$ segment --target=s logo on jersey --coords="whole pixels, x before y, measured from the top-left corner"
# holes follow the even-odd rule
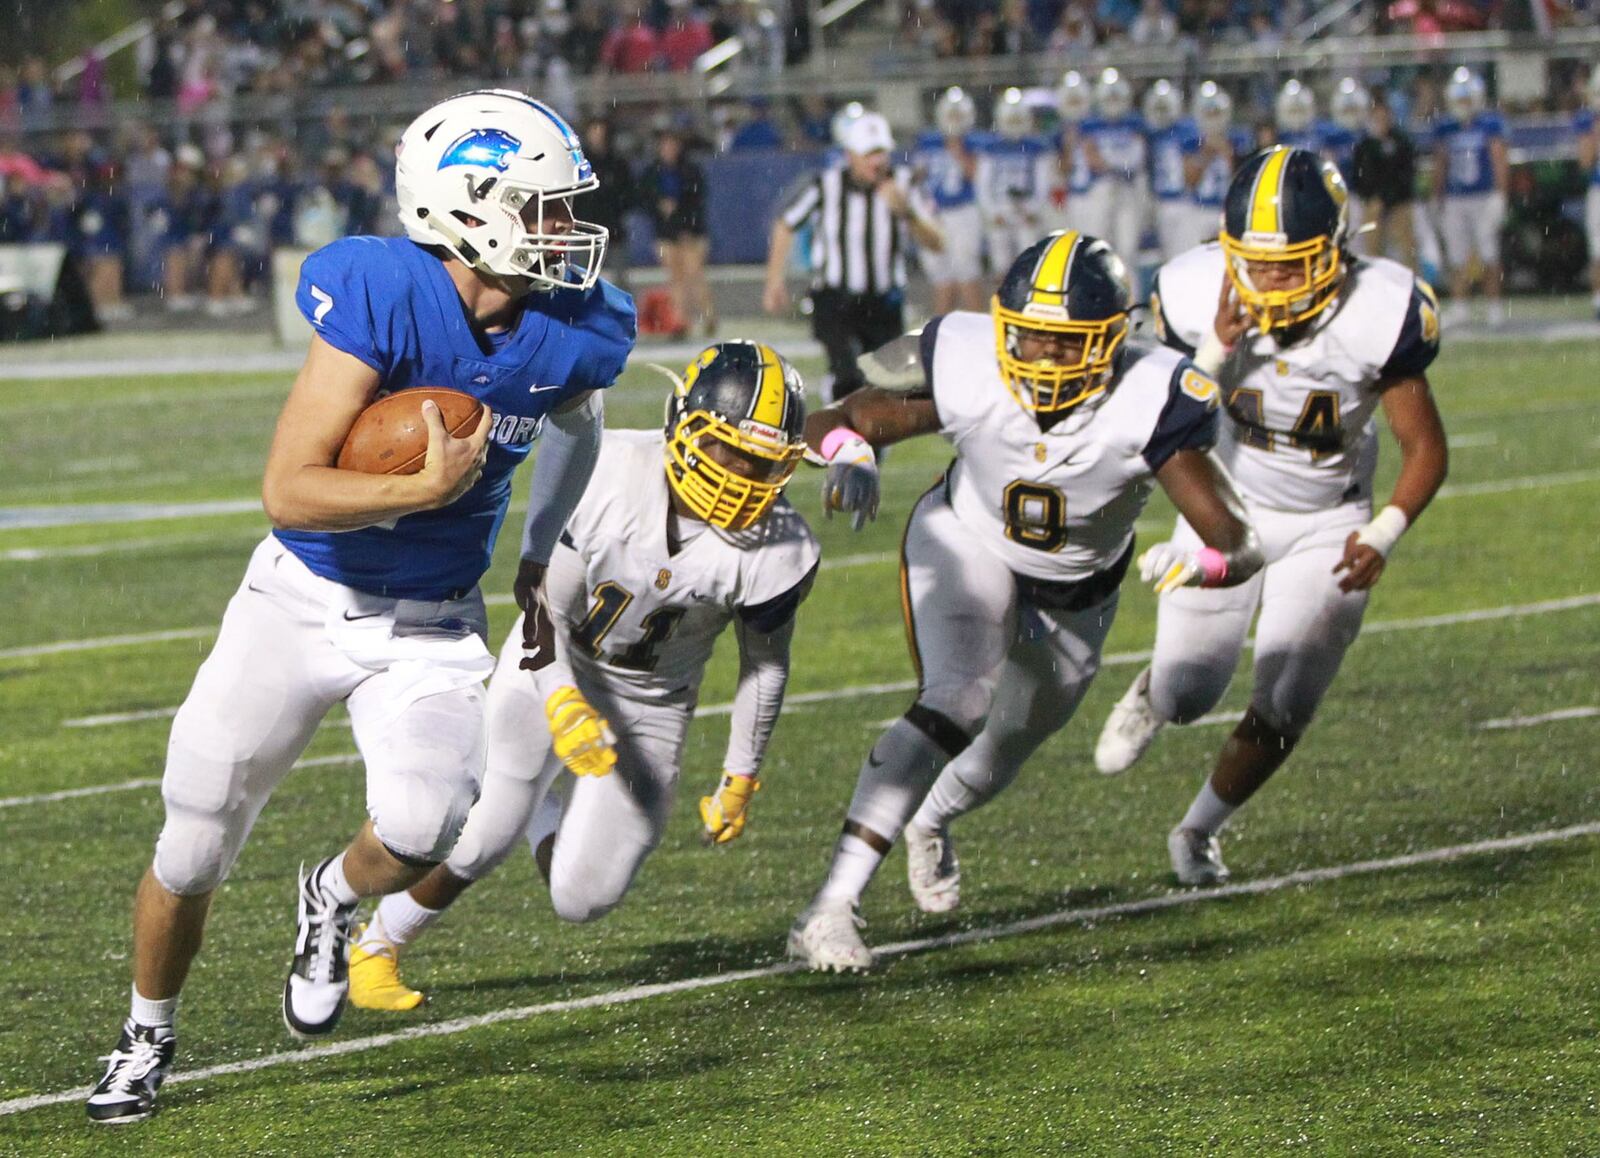
[[[669,569],[663,568],[659,570],[654,582],[654,586],[659,590],[665,590],[670,584],[672,577],[672,573]]]

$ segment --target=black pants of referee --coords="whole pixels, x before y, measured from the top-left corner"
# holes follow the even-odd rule
[[[901,336],[904,331],[903,295],[898,292],[886,294],[856,294],[834,289],[821,288],[811,292],[813,334],[825,350],[832,379],[832,400],[837,402],[866,383],[857,362],[860,356]]]

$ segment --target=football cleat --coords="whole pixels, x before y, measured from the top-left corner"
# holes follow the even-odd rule
[[[1149,699],[1150,670],[1146,668],[1113,707],[1098,739],[1095,751],[1095,766],[1104,775],[1115,775],[1124,772],[1142,757],[1165,724],[1153,711]]]
[[[367,936],[368,925],[358,928],[350,954],[349,967],[350,1002],[358,1008],[394,1012],[411,1010],[425,1002],[424,994],[407,986],[399,977],[396,947],[385,940]]]
[[[125,1023],[114,1051],[102,1059],[109,1064],[106,1072],[87,1099],[86,1109],[90,1120],[104,1124],[121,1124],[144,1120],[154,1113],[157,1092],[168,1074],[175,1055],[176,1037],[173,1027],[142,1025],[130,1018]]]
[[[1205,886],[1223,883],[1231,876],[1220,855],[1220,843],[1216,835],[1181,826],[1170,831],[1167,842],[1172,868],[1180,884],[1187,886]]]
[[[788,935],[788,954],[793,959],[804,961],[810,969],[823,972],[864,972],[872,967],[875,958],[858,931],[865,923],[856,912],[854,905],[843,901],[819,901],[812,904],[798,917]]]
[[[324,1037],[336,1027],[349,992],[349,945],[356,905],[341,905],[323,896],[319,887],[322,873],[332,859],[320,863],[308,876],[302,867],[298,888],[297,936],[291,968],[283,989],[282,1014],[286,1026],[294,1036],[305,1039]]]
[[[913,898],[919,909],[926,913],[946,913],[957,909],[960,901],[960,868],[947,827],[930,831],[910,823],[903,832],[907,858],[908,883]]]

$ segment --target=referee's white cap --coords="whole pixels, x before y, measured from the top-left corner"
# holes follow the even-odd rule
[[[848,152],[859,155],[865,155],[879,150],[888,151],[894,148],[893,135],[886,118],[875,112],[867,112],[842,126],[839,143]]]

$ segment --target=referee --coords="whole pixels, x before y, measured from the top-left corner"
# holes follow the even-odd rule
[[[855,359],[904,333],[905,254],[910,238],[934,253],[942,250],[942,236],[929,213],[914,199],[909,166],[891,168],[892,135],[887,121],[878,113],[866,113],[847,122],[838,135],[844,158],[809,181],[784,208],[771,231],[763,304],[768,313],[781,313],[791,304],[784,277],[796,230],[811,220],[812,331],[827,353],[832,386],[830,400],[837,401],[865,384]]]

